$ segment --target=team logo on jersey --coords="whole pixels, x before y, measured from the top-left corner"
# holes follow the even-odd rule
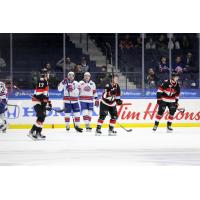
[[[89,86],[85,86],[87,87],[84,87],[84,91],[89,92],[91,91],[91,88]]]

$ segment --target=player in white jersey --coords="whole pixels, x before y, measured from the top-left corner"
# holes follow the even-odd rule
[[[79,99],[80,101],[82,114],[83,116],[83,120],[85,124],[87,133],[88,132],[92,130],[92,128],[90,126],[91,121],[92,117],[93,110],[94,104],[94,98],[95,100],[95,106],[99,107],[99,103],[98,96],[96,90],[96,85],[91,79],[91,75],[89,72],[85,72],[84,77],[84,79],[79,82],[80,88],[80,95]]]
[[[7,109],[7,100],[8,102],[7,93],[7,89],[4,83],[2,82],[0,82],[0,132],[1,132],[5,133],[7,128],[7,122],[5,117],[5,113]]]
[[[80,91],[79,84],[78,82],[74,80],[75,76],[74,72],[69,72],[67,78],[64,79],[58,86],[58,91],[60,91],[60,92],[64,90],[64,96],[63,101],[64,99],[65,116],[66,130],[69,131],[70,129],[70,116],[71,112],[73,112],[74,120],[73,118],[74,122],[76,131],[81,132],[84,130],[81,128],[80,127],[80,107],[78,101]]]

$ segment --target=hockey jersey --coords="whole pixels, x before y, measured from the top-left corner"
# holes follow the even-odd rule
[[[65,103],[77,103],[78,101],[80,90],[79,83],[76,81],[75,80],[71,81],[70,80],[66,78],[67,79],[65,79],[60,83],[59,83],[58,87],[58,91],[60,91],[60,92],[64,90],[64,97],[63,99]]]
[[[86,82],[83,80],[79,82],[80,90],[80,95],[79,99],[80,101],[89,103],[93,102],[94,98],[97,99],[98,97],[96,89],[96,84],[91,80],[88,82]]]
[[[46,104],[48,102],[49,98],[49,88],[48,81],[43,78],[40,78],[40,79],[37,84],[35,89],[34,94],[32,98],[32,103],[33,101],[34,105],[44,103],[42,104]]]
[[[180,87],[178,82],[175,82],[171,79],[167,80],[165,80],[159,87],[157,91],[157,99],[160,100],[167,102],[178,102],[180,93]]]
[[[116,106],[116,100],[119,99],[120,99],[121,93],[121,92],[120,88],[118,84],[114,84],[114,85],[110,83],[108,84],[106,84],[105,89],[102,95],[102,102],[107,105],[110,106]]]
[[[2,103],[6,105],[7,104],[8,96],[8,92],[6,87],[4,83],[2,82],[0,82],[0,102],[4,102]]]

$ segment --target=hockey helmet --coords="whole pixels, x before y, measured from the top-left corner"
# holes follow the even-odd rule
[[[70,71],[68,74],[68,78],[69,76],[73,76],[74,77],[75,76],[74,72]]]
[[[46,77],[48,74],[48,70],[46,68],[42,68],[40,71],[40,76],[42,77]]]
[[[179,74],[176,72],[172,72],[171,75],[171,77],[177,77],[175,76],[179,77]]]
[[[88,72],[86,72],[85,71],[84,76],[90,76],[92,75]]]
[[[75,75],[74,72],[70,71],[67,76],[69,80],[72,80],[70,81],[74,80]]]

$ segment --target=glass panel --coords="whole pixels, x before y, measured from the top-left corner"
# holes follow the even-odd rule
[[[144,54],[145,76],[144,74],[145,80],[145,88],[149,88],[150,89],[155,88],[164,80],[169,78],[169,73],[170,69],[169,58],[168,39],[166,34],[161,33],[161,34],[160,34],[149,33],[145,34],[145,47]]]
[[[88,52],[90,55],[90,60],[96,64],[91,68],[90,69],[90,70],[95,78],[97,84],[97,88],[104,88],[106,83],[111,81],[112,73],[116,73],[115,60],[115,34],[113,33],[98,33],[94,34],[90,33],[89,35],[88,33]]]
[[[1,33],[0,36],[0,81],[1,81],[5,82],[8,88],[11,89],[11,77],[12,79],[10,72],[10,34],[8,33]]]
[[[131,89],[142,88],[142,41],[141,34],[129,34],[125,33],[127,34],[119,34],[118,41],[119,39],[119,57],[118,55],[119,61],[119,69],[122,73],[123,76],[126,81],[125,82],[124,89]]]
[[[59,65],[58,61],[62,60],[63,56],[63,34],[23,34],[13,34],[13,68],[14,72],[13,77],[13,81],[19,88],[26,89],[32,89],[37,81],[39,77],[39,73],[40,69],[46,67],[50,68],[51,73],[50,78],[49,84],[52,89],[56,88],[59,81],[63,79],[63,71],[61,66],[62,64]]]
[[[199,84],[199,58],[198,60],[199,54],[198,35],[196,34],[191,34],[193,33],[187,34],[182,33],[180,34],[173,34],[172,39],[172,70],[180,74],[180,83],[183,89],[184,88],[197,88]]]

